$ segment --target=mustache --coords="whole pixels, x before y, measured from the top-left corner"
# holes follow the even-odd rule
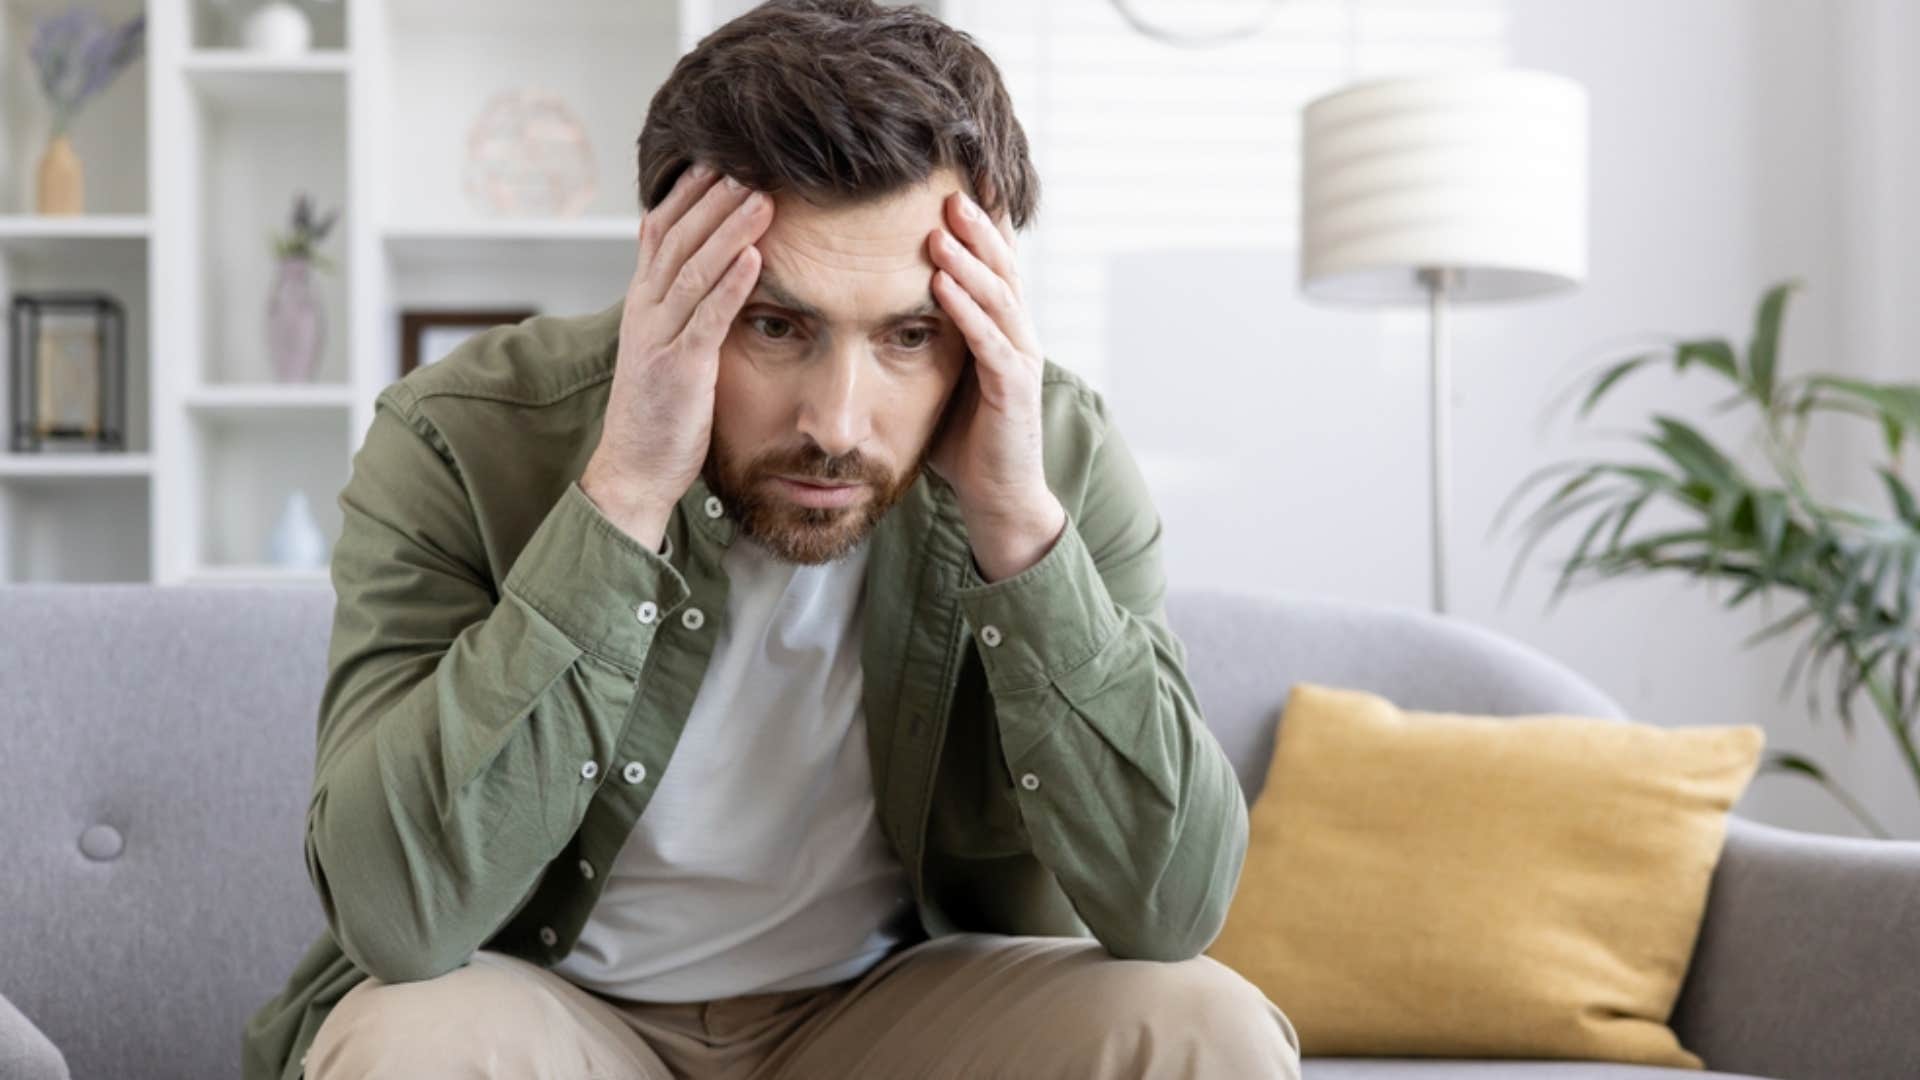
[[[763,474],[778,474],[833,483],[867,482],[878,485],[886,482],[890,475],[884,467],[871,461],[856,450],[837,457],[829,455],[815,446],[790,454],[768,455],[756,463],[755,472]]]

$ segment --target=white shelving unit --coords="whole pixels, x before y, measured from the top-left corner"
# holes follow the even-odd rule
[[[567,313],[592,311],[618,299],[631,273],[638,227],[633,146],[650,100],[678,57],[712,27],[751,5],[732,0],[305,0],[315,31],[313,49],[301,57],[261,57],[238,48],[237,22],[253,5],[199,0],[106,0],[98,6],[115,20],[147,12],[147,57],[84,111],[71,134],[86,168],[88,214],[63,218],[35,216],[33,180],[49,122],[24,54],[33,18],[62,6],[53,0],[0,0],[0,298],[45,289],[98,289],[114,295],[128,312],[128,453],[0,454],[0,581],[325,582],[326,571],[268,564],[265,542],[291,491],[303,492],[331,543],[340,528],[336,501],[380,390],[399,376],[399,315],[404,309],[512,306]],[[501,219],[470,203],[462,183],[468,133],[491,96],[518,87],[559,94],[587,128],[598,184],[585,214],[563,219]],[[296,191],[341,214],[321,248],[337,268],[316,278],[326,316],[324,357],[312,383],[276,383],[265,342],[267,294],[275,271],[268,237],[284,228]]]

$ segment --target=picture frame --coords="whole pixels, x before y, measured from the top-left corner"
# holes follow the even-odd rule
[[[474,334],[496,326],[516,324],[539,313],[535,308],[501,308],[464,309],[405,309],[400,314],[399,375],[403,377],[420,367],[441,359]]]
[[[16,453],[63,452],[123,452],[126,447],[126,318],[124,306],[108,293],[88,291],[15,293],[10,304],[8,382],[11,405],[9,450]]]

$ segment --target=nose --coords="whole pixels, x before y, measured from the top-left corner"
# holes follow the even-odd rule
[[[865,398],[866,382],[862,377],[863,358],[857,344],[833,350],[819,363],[810,365],[804,375],[798,423],[800,433],[806,435],[826,453],[837,458],[858,446],[868,438],[870,414]]]

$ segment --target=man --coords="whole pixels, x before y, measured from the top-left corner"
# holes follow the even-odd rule
[[[305,853],[329,928],[246,1030],[248,1077],[337,1077],[1299,1076],[1295,1029],[1253,985],[1208,957],[1245,857],[1246,809],[1231,766],[1204,724],[1162,609],[1161,522],[1099,395],[1044,357],[1021,295],[1013,242],[1037,205],[1037,182],[997,71],[970,40],[923,13],[853,0],[766,4],[719,29],[682,60],[653,100],[637,149],[643,211],[637,268],[621,301],[592,316],[544,317],[490,332],[384,390],[346,487],[332,569],[337,600]]]

